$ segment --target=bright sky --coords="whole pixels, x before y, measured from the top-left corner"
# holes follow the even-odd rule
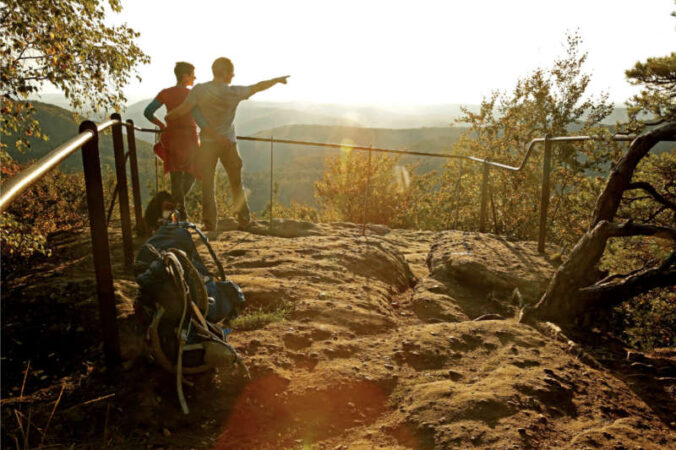
[[[669,16],[676,6],[673,0],[574,0],[559,1],[535,0],[395,1],[366,0],[312,1],[291,0],[259,1],[255,0],[227,1],[123,0],[123,13],[111,17],[114,23],[124,22],[142,34],[137,43],[153,58],[151,64],[141,67],[142,82],[130,86],[126,93],[131,101],[154,96],[158,91],[174,83],[173,66],[176,61],[185,60],[196,65],[197,83],[211,80],[210,66],[215,57],[226,56],[234,61],[236,75],[232,84],[247,84],[282,75],[291,75],[288,85],[277,86],[256,96],[257,101],[301,101],[382,106],[457,103],[477,103],[494,89],[510,89],[517,79],[538,66],[549,67],[554,59],[563,53],[565,31],[579,29],[589,56],[586,68],[592,75],[591,92],[608,91],[613,102],[622,103],[636,90],[625,81],[624,72],[636,62],[651,56],[662,56],[676,50],[676,18]]]

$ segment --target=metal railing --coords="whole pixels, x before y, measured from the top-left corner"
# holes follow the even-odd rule
[[[112,127],[112,133],[116,173],[125,268],[130,269],[133,263],[133,239],[127,186],[126,159],[130,165],[133,200],[137,231],[141,233],[144,229],[134,131],[155,132],[155,130],[139,128],[130,119],[123,123],[119,114],[114,113],[110,119],[98,125],[91,121],[85,121],[80,124],[78,135],[62,144],[36,161],[27,168],[3,184],[0,196],[0,211],[4,211],[14,199],[36,182],[46,173],[57,166],[76,151],[82,148],[82,155],[93,256],[102,333],[104,354],[108,365],[113,366],[119,363],[120,351],[109,242],[105,210],[99,148],[99,134]],[[127,130],[128,155],[125,157],[122,129],[123,125]]]
[[[13,200],[66,158],[82,148],[82,154],[87,202],[99,307],[103,336],[103,346],[107,364],[113,366],[119,363],[120,353],[109,242],[100,163],[99,144],[99,134],[111,127],[113,141],[117,186],[115,195],[119,200],[125,268],[130,269],[133,264],[133,241],[127,185],[126,161],[129,160],[134,211],[137,232],[144,232],[144,227],[135,140],[135,131],[159,133],[159,130],[136,127],[131,119],[123,122],[119,114],[114,113],[109,120],[97,125],[91,121],[85,121],[80,124],[78,135],[57,147],[4,184],[0,196],[0,211],[4,211]],[[471,156],[434,153],[367,146],[312,142],[295,140],[238,136],[237,140],[270,142],[270,228],[273,220],[273,164],[274,144],[289,144],[324,148],[349,149],[369,152],[369,163],[364,203],[365,212],[369,194],[371,152],[467,160],[482,165],[480,231],[484,232],[486,223],[490,172],[491,168],[517,172],[522,170],[530,157],[535,144],[544,142],[543,175],[541,193],[540,216],[538,247],[540,252],[544,251],[551,165],[551,143],[574,142],[599,139],[591,136],[552,137],[536,138],[526,144],[524,158],[518,167]],[[126,127],[128,153],[125,154],[121,127]],[[632,141],[635,136],[613,136],[613,141]],[[366,217],[365,213],[362,233],[366,232]]]
[[[296,140],[241,136],[237,136],[237,140],[264,142],[270,142],[270,228],[272,228],[273,208],[273,161],[274,143],[310,146],[314,147],[357,150],[369,152],[369,165],[367,178],[370,174],[370,156],[373,151],[377,152],[401,155],[410,155],[464,160],[481,164],[482,168],[480,219],[479,232],[486,232],[490,170],[492,167],[503,170],[518,172],[524,168],[532,153],[536,143],[544,143],[543,169],[538,238],[538,252],[544,253],[546,237],[546,224],[550,193],[551,157],[551,143],[578,142],[604,139],[599,137],[589,136],[573,136],[551,137],[547,135],[545,137],[533,139],[526,144],[524,156],[519,166],[514,166],[472,156],[441,153],[435,153],[345,144],[323,143]],[[629,135],[614,135],[610,139],[614,141],[632,141],[637,136]],[[368,200],[368,177],[364,203],[364,211]],[[365,229],[366,215],[364,215],[363,231]]]

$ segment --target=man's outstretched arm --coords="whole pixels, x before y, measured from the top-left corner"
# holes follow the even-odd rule
[[[278,83],[286,84],[289,77],[288,75],[260,82],[250,86],[250,96],[258,92],[268,89]]]

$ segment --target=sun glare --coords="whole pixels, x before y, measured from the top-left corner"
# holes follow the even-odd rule
[[[407,191],[410,185],[410,176],[408,171],[405,167],[400,165],[396,165],[393,170],[393,174],[396,182],[398,192],[403,193]]]
[[[341,168],[343,173],[346,173],[347,163],[353,150],[350,146],[356,145],[352,139],[347,138],[343,138],[341,142]]]

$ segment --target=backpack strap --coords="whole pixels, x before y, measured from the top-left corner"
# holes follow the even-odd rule
[[[200,237],[203,242],[207,248],[218,269],[219,275],[222,282],[226,280],[225,272],[223,267],[220,261],[217,257],[213,249],[207,236],[193,223],[183,222],[184,226],[195,231]]]

